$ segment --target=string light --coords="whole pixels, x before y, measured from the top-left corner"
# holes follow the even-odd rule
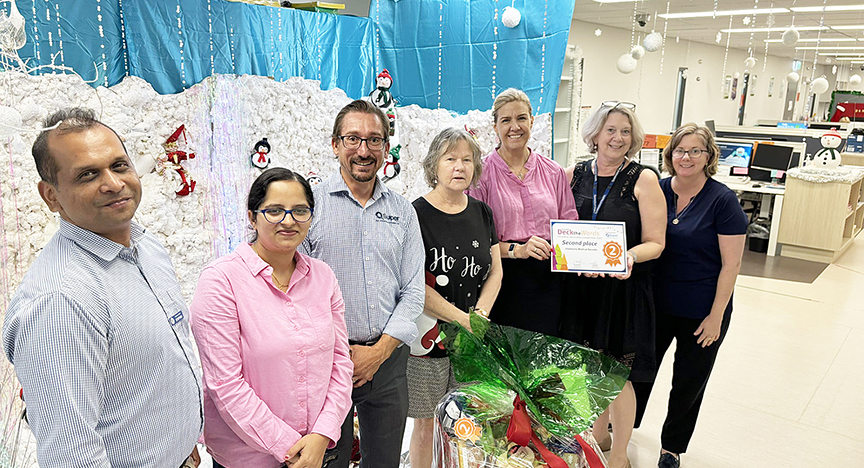
[[[439,34],[438,55],[438,78],[437,101],[437,108],[441,109],[442,87],[442,70],[443,48],[443,3],[439,5],[439,29],[438,36]]]
[[[210,51],[210,55],[211,75],[215,74],[215,54],[213,36],[212,12],[211,7],[211,0],[207,0],[208,20],[209,47]]]
[[[662,75],[665,56],[665,48],[667,35],[668,25],[669,21],[664,18],[663,45],[662,43],[660,66],[660,75]],[[670,9],[670,1],[667,1],[666,9],[666,13],[668,16]]]
[[[57,37],[59,48],[59,54],[61,66],[65,66],[65,57],[63,47],[62,32],[59,9],[59,4],[55,3],[54,7],[55,11],[55,18],[57,22]]]
[[[493,43],[492,66],[492,86],[491,88],[492,94],[493,101],[497,93],[496,75],[497,65],[497,57],[498,29],[497,25],[498,21],[498,0],[495,0],[494,4],[495,6],[494,10],[493,23],[495,25],[493,28],[494,39]]]
[[[129,76],[129,70],[128,51],[126,45],[125,23],[122,0],[118,0],[119,15],[120,19],[121,33],[121,45],[123,54],[124,64],[124,76]]]
[[[100,47],[101,53],[102,64],[103,74],[103,84],[106,88],[108,85],[107,61],[105,46],[105,39],[104,30],[102,22],[101,0],[96,0],[97,4],[96,11],[97,9],[97,15],[98,29],[101,41]]]
[[[375,39],[376,43],[375,52],[375,69],[376,71],[380,69],[380,0],[376,0],[375,4],[376,6],[376,15],[375,28],[376,32]]]
[[[278,40],[279,44],[282,44],[283,37],[282,32],[283,31],[282,26],[282,22],[281,9],[277,10],[278,25],[278,29],[279,33]],[[279,58],[279,71],[281,76],[284,76],[284,61],[282,49],[280,47]]]
[[[728,56],[731,34],[727,33],[727,37],[723,63],[722,74],[720,82],[725,85],[725,81],[727,74],[726,69],[727,71],[727,66]],[[730,16],[729,23],[729,29],[731,29],[733,16]]]
[[[34,42],[33,40],[34,50],[34,54],[37,60],[37,62],[41,62],[41,54],[40,50],[38,46],[39,42],[39,33],[37,25],[37,13],[36,4],[35,0],[34,0],[32,4],[32,14],[33,20],[32,22],[33,26]]]
[[[544,10],[544,20],[542,37],[543,39],[543,43],[541,49],[541,68],[540,91],[541,95],[539,99],[539,104],[543,103],[544,96],[545,66],[545,55],[546,47],[547,27],[548,5],[548,0],[546,0]]]
[[[180,4],[180,0],[178,0],[176,8],[177,19],[178,37],[180,52],[180,59],[181,81],[184,89],[186,88],[185,71],[185,63],[184,40],[182,34],[182,13]]]

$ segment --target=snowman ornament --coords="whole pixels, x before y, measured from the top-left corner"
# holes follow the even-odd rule
[[[390,136],[395,136],[395,101],[390,90],[393,80],[386,68],[376,77],[376,88],[369,95],[370,100],[373,104],[382,109],[388,117],[389,131]]]
[[[836,169],[840,164],[841,160],[839,148],[843,140],[836,129],[832,128],[829,132],[823,135],[820,140],[822,147],[813,157],[808,159],[806,166],[830,169]]]

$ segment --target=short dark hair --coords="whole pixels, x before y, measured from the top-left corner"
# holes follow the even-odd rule
[[[303,188],[307,203],[313,210],[315,205],[313,192],[310,184],[303,176],[286,168],[278,167],[274,167],[266,170],[259,175],[251,185],[247,200],[247,208],[250,212],[258,210],[266,197],[266,194],[270,184],[279,181],[294,181],[300,183]],[[251,242],[257,241],[257,232],[252,235]]]
[[[362,100],[355,100],[350,103],[341,109],[337,115],[335,120],[331,139],[335,141],[341,134],[343,121],[346,115],[352,112],[356,112],[374,115],[378,118],[381,124],[382,137],[387,141],[389,138],[389,119],[380,108],[368,101]]]
[[[54,156],[50,153],[48,142],[51,132],[61,135],[76,132],[81,132],[100,125],[111,130],[120,141],[125,153],[128,155],[123,139],[110,127],[96,119],[94,111],[90,109],[77,107],[60,110],[52,114],[44,121],[43,125],[46,130],[41,131],[37,137],[31,149],[38,173],[43,181],[56,185],[58,168]]]

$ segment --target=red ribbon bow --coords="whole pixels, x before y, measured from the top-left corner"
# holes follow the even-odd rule
[[[526,446],[532,443],[542,457],[546,464],[550,468],[568,468],[567,462],[548,450],[536,434],[531,427],[530,417],[527,411],[526,404],[517,394],[513,403],[514,409],[508,427],[506,434],[509,441],[521,446]],[[582,448],[590,468],[601,468],[604,466],[599,458],[590,445],[578,435],[575,437]]]

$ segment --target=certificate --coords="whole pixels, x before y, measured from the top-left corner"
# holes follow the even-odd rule
[[[552,271],[559,272],[572,272],[618,274],[627,273],[627,251],[625,223],[608,221],[551,220]]]

